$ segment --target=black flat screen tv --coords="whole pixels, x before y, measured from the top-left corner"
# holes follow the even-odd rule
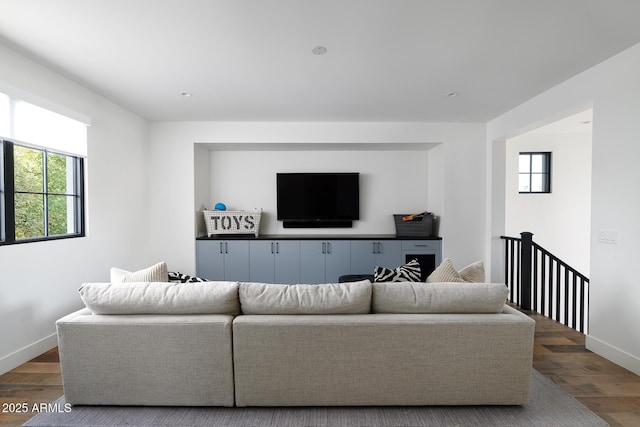
[[[283,221],[284,228],[348,227],[352,227],[352,220],[359,220],[359,173],[277,173],[277,219]]]

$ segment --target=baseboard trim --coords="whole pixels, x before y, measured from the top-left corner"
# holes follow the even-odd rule
[[[640,358],[624,351],[605,342],[591,336],[586,336],[586,348],[591,351],[638,375],[640,375]]]
[[[0,374],[3,374],[42,354],[56,346],[57,346],[57,334],[54,333],[16,351],[0,358]]]

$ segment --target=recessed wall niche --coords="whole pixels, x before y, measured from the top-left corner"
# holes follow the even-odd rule
[[[423,143],[244,143],[195,143],[194,148],[194,194],[196,222],[196,236],[206,235],[201,212],[204,207],[211,209],[216,202],[224,202],[229,209],[263,209],[260,234],[395,234],[392,213],[418,212],[427,209],[430,203],[430,193],[436,195],[442,192],[433,189],[433,185],[440,186],[441,166],[439,162],[429,161],[430,154],[439,144]],[[276,176],[277,172],[360,172],[360,220],[354,221],[352,229],[309,229],[297,230],[285,229],[276,218]]]

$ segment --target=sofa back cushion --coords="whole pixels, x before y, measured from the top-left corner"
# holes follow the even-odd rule
[[[299,284],[295,285],[252,283],[239,283],[239,296],[242,313],[247,314],[356,314],[371,313],[371,298],[372,286],[369,280],[364,281],[330,284],[308,285]]]
[[[508,290],[504,284],[488,283],[434,283],[412,282],[401,282],[399,283],[374,283],[372,295],[372,312],[377,313],[496,313],[501,311],[506,301]]]
[[[237,282],[170,283],[140,282],[136,283],[84,283],[79,290],[82,301],[95,314],[224,314],[235,315],[240,313]]]

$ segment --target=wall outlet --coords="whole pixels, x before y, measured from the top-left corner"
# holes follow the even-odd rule
[[[617,230],[607,229],[600,229],[598,235],[598,240],[601,242],[606,243],[610,243],[614,244],[618,243],[618,232]]]

